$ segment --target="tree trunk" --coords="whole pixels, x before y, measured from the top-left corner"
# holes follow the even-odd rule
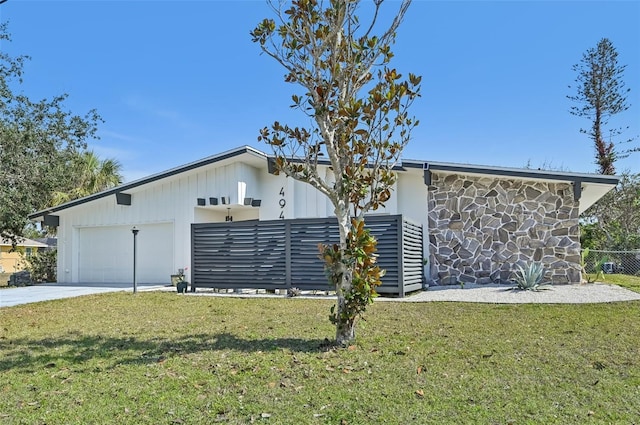
[[[335,211],[337,217],[340,236],[340,246],[343,261],[340,280],[336,285],[337,303],[336,340],[336,344],[340,346],[348,346],[355,338],[355,318],[348,311],[345,295],[351,291],[353,272],[344,262],[346,259],[344,255],[347,248],[347,238],[351,228],[351,224],[349,214],[347,209],[338,207]]]
[[[355,319],[345,321],[338,321],[336,324],[336,345],[344,347],[348,346],[355,340]],[[342,299],[338,299],[338,314],[345,309],[344,302],[344,296]],[[341,308],[341,302],[343,305]]]

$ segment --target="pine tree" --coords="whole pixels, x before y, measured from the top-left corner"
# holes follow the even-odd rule
[[[571,107],[570,113],[574,115],[587,118],[593,122],[589,130],[581,129],[581,132],[587,134],[594,143],[596,153],[595,158],[601,174],[612,175],[616,173],[614,164],[617,159],[624,156],[637,149],[622,151],[617,150],[612,139],[623,132],[620,128],[611,130],[610,138],[607,142],[603,133],[603,128],[608,124],[609,118],[629,108],[626,97],[630,90],[624,86],[623,76],[626,66],[618,64],[618,52],[610,40],[603,38],[595,48],[588,49],[584,54],[580,62],[572,67],[573,71],[577,72],[576,87],[569,87],[576,90],[576,94],[566,97],[577,104]]]

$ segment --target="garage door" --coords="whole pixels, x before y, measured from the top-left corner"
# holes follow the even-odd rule
[[[79,228],[78,274],[80,282],[133,282],[133,237],[130,226],[102,226],[102,227]],[[136,225],[140,231],[137,237],[137,281],[141,283],[169,283],[173,265],[173,248],[174,244],[172,223]]]

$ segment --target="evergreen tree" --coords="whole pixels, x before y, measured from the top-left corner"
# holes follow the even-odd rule
[[[626,97],[629,90],[622,79],[626,66],[618,64],[618,52],[610,40],[603,38],[595,48],[588,49],[579,63],[573,66],[572,70],[578,73],[575,87],[571,87],[577,93],[566,97],[576,103],[570,110],[571,114],[589,119],[592,123],[589,130],[581,129],[583,133],[587,134],[594,143],[596,153],[595,158],[600,174],[615,175],[615,161],[619,158],[637,150],[637,148],[624,151],[617,150],[611,138],[619,135],[623,132],[620,128],[610,130],[609,140],[605,140],[603,129],[608,123],[609,117],[629,109]]]

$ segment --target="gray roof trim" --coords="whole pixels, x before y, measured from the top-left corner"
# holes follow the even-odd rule
[[[424,171],[439,171],[464,174],[480,174],[529,179],[554,180],[571,182],[580,181],[586,183],[590,183],[610,185],[614,186],[618,184],[620,177],[614,176],[579,173],[567,172],[556,172],[540,170],[486,166],[446,163],[424,162]]]
[[[424,169],[424,167],[425,161],[414,160],[408,159],[410,160],[401,160],[400,165],[405,169]]]
[[[108,190],[43,210],[31,214],[27,217],[31,220],[50,214],[89,202],[112,195],[117,193],[122,192],[172,176],[196,169],[204,166],[247,153],[252,154],[261,158],[267,159],[267,155],[260,151],[249,146],[244,146],[239,148],[234,149],[193,162],[175,168],[124,184]]]
[[[572,182],[593,183],[615,186],[619,181],[620,177],[591,174],[564,172],[553,172],[538,170],[475,165],[432,162],[408,159],[401,161],[392,168],[397,171],[403,171],[407,169],[422,169],[426,172],[437,171],[466,174],[480,174],[531,179],[552,180]],[[264,160],[267,165],[269,160],[273,160],[274,155],[270,155],[249,146],[243,146],[159,173],[121,185],[105,191],[36,212],[27,216],[31,220],[40,218],[53,213],[122,192],[169,177],[173,176],[221,161],[245,154],[250,154]],[[330,166],[330,161],[323,159],[318,162],[323,165]]]
[[[267,159],[269,163],[269,173],[273,175],[275,164],[276,155],[268,155]],[[406,171],[403,161],[400,161],[394,165],[392,169],[394,171]],[[318,158],[317,163],[319,165],[331,167],[331,163],[329,159],[325,158]],[[299,157],[293,157],[288,160],[289,162],[294,163],[303,163],[305,158]],[[420,162],[418,166],[412,168],[421,168],[422,170],[424,162]]]

